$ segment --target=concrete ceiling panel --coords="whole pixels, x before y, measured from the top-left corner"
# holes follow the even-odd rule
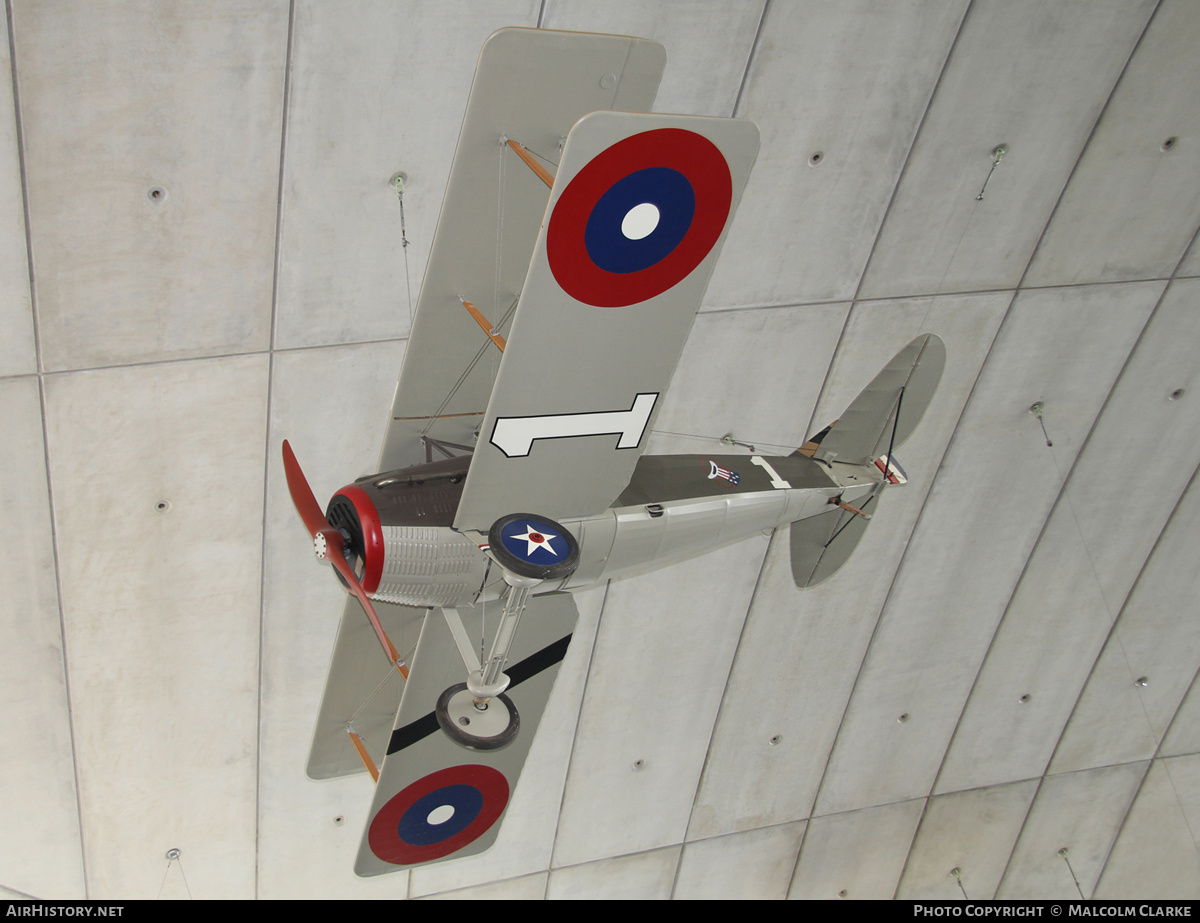
[[[966,7],[966,2],[919,2],[883,5],[856,0],[849,2],[780,3],[769,6],[736,116],[756,121],[761,131],[761,150],[704,303],[715,308],[844,300],[853,296],[917,128]]]
[[[1200,756],[1191,755],[1155,760],[1126,819],[1092,897],[1100,900],[1130,895],[1151,899],[1185,899],[1194,901],[1200,897],[1200,843],[1193,831],[1200,831]]]
[[[973,3],[920,131],[868,266],[860,297],[1011,288],[1018,284],[1069,174],[1155,5],[1153,0],[1049,5],[1036,1]],[[1000,164],[991,172],[996,147],[1005,146]],[[987,187],[982,202],[977,198],[986,181]]]
[[[436,6],[387,2],[360,4],[299,3],[296,8],[284,171],[276,346],[291,347],[405,336],[417,299],[479,53],[486,36],[502,26],[536,25],[537,0],[477,1]],[[403,202],[406,248],[402,247],[401,204],[390,178],[401,171],[407,174]]]
[[[1118,380],[1036,547],[990,649],[939,778],[937,790],[950,791],[1040,775],[1046,767],[1083,685],[1146,561],[1200,460],[1200,402],[1170,399],[1177,391],[1194,389],[1194,344],[1200,337],[1200,314],[1194,310],[1200,281],[1172,283]],[[1170,710],[1159,729],[1159,738],[1198,664],[1185,647],[1173,647],[1175,684],[1163,683]],[[1139,477],[1154,487],[1148,491],[1128,490],[1128,471],[1112,462],[1129,451],[1135,433]],[[1048,402],[1045,409],[1048,431],[1056,429],[1056,408]]]
[[[682,842],[712,729],[767,543],[766,537],[756,536],[721,550],[642,576],[610,582],[568,775],[554,857],[555,867]]]
[[[689,842],[684,846],[674,891],[673,898],[682,900],[755,899],[783,899],[787,895],[805,827],[805,822],[763,828],[720,837]]]
[[[486,884],[433,895],[425,899],[438,900],[470,900],[474,901],[485,900],[540,900],[544,898],[547,886],[548,873],[543,872],[519,878],[490,882]]]
[[[1007,602],[1074,460],[1161,291],[1161,284],[1150,283],[1024,292],[1016,298],[1000,330],[946,455],[896,578],[859,677],[817,803],[821,814],[927,795]],[[1048,425],[1054,443],[1051,449],[1029,407],[1040,400],[1053,410]]]
[[[723,117],[731,117],[762,16],[766,0],[719,0],[699,6],[690,0],[610,0],[604,4],[587,0],[547,0],[541,23],[541,28],[629,35],[661,41],[668,51],[667,65],[653,111]]]
[[[252,355],[51,376],[46,383],[47,432],[55,516],[89,896],[154,897],[162,881],[167,849],[181,848],[191,892],[196,897],[253,897],[254,891],[260,568],[268,357]]]
[[[203,5],[23,4],[13,9],[43,365],[55,370],[265,349],[270,328],[287,13],[287,4],[226,0]]]
[[[727,432],[769,454],[790,454],[803,442],[810,412],[818,397],[849,308],[848,302],[797,308],[778,308],[700,314],[696,319],[655,426],[656,435],[702,437],[679,442],[678,452],[720,451],[719,438]],[[661,442],[650,448],[657,454],[664,454],[670,448]]]
[[[1050,770],[1058,772],[1154,756],[1198,669],[1196,651],[1200,649],[1200,628],[1195,617],[1193,603],[1200,593],[1200,574],[1195,566],[1195,536],[1200,533],[1200,487],[1194,479],[1161,537],[1092,672],[1056,750]]]
[[[1162,744],[1160,751],[1161,755],[1179,755],[1200,752],[1200,684],[1193,678],[1192,683],[1173,719]]]
[[[822,395],[813,429],[835,419],[897,350],[921,332],[936,330],[947,343],[947,365],[939,390],[920,427],[899,454],[911,480],[905,487],[888,492],[860,547],[840,572],[823,584],[800,592],[792,580],[786,530],[775,535],[738,651],[691,822],[690,837],[708,836],[809,817],[847,702],[880,611],[940,461],[1010,299],[1006,293],[858,304],[852,313]]]
[[[1047,777],[1040,786],[996,897],[1011,900],[1075,900],[1091,896],[1115,838],[1148,768],[1148,761]]]
[[[1200,225],[1200,189],[1194,180],[1200,166],[1200,95],[1195,91],[1200,82],[1200,20],[1189,0],[1166,0],[1158,6],[1068,184],[1035,255],[1024,284],[1050,285],[1169,277]]]
[[[0,376],[23,374],[38,371],[30,296],[29,269],[23,194],[12,80],[7,78],[0,87],[0,213],[10,216],[0,231]],[[11,59],[7,40],[0,49],[0,73],[11,75]]]
[[[1193,242],[1182,262],[1176,271],[1176,275],[1190,277],[1200,276],[1200,234],[1192,240]]]
[[[670,898],[682,847],[676,846],[551,870],[546,895],[549,899],[630,899],[663,900]]]
[[[85,897],[74,757],[55,569],[38,381],[32,377],[0,381],[0,473],[0,504],[7,527],[0,556],[0,588],[5,602],[0,619],[0,649],[6,653],[0,676],[0,738],[4,741],[0,772],[0,887],[33,896]]]
[[[906,864],[896,897],[909,900],[961,900],[988,900],[994,896],[1037,787],[1034,780],[930,798]]]
[[[856,900],[887,900],[893,897],[925,803],[924,798],[912,801],[814,818],[809,823],[789,895],[790,899],[827,900],[837,898]]]

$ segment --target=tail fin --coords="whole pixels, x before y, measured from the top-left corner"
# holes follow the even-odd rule
[[[945,346],[935,334],[925,334],[916,338],[900,351],[864,390],[836,422],[816,437],[815,458],[828,462],[835,460],[852,464],[869,464],[895,446],[902,444],[920,422],[940,380],[945,361]]]
[[[852,464],[869,464],[904,441],[918,425],[939,383],[945,360],[945,345],[935,334],[924,334],[903,348],[863,391],[840,418],[803,445],[797,453],[829,462],[835,460]],[[795,584],[801,588],[818,584],[838,570],[857,546],[869,520],[838,508],[791,524],[790,539],[791,565]],[[872,513],[883,484],[862,505],[863,511]]]

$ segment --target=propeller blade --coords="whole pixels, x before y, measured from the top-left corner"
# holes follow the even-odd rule
[[[331,528],[307,481],[287,440],[285,440],[282,447],[285,472],[289,490],[295,506],[311,536],[315,538],[318,532]]]
[[[331,528],[321,529],[319,534],[325,538],[326,548],[326,557],[344,578],[361,604],[390,662],[396,665],[406,681],[408,677],[408,669],[401,660],[398,652],[386,634],[369,598],[344,555],[344,539],[340,532]]]
[[[390,662],[396,665],[404,679],[408,679],[408,670],[396,649],[386,634],[370,600],[345,556],[345,540],[340,531],[332,528],[320,507],[287,440],[284,440],[282,448],[284,465],[289,491],[297,510],[317,545],[318,556],[328,560],[346,581],[352,592],[359,600]]]

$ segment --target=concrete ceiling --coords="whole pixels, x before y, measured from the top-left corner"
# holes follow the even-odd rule
[[[1200,6],[1185,0],[761,0],[480,0],[476,2],[9,2],[0,102],[0,368],[3,615],[0,619],[0,895],[48,897],[961,897],[1200,897],[1200,566],[1200,391],[1196,356],[1200,322]],[[362,881],[351,870],[371,791],[366,775],[315,784],[303,770],[342,597],[327,569],[315,563],[283,485],[280,440],[298,445],[318,497],[373,469],[477,54],[486,35],[505,25],[626,33],[663,41],[669,58],[657,109],[753,119],[762,130],[762,152],[649,450],[712,452],[724,432],[760,446],[792,447],[837,415],[898,347],[923,330],[944,338],[950,359],[936,402],[901,456],[912,482],[889,493],[853,560],[831,581],[803,593],[791,584],[785,535],[759,536],[704,558],[580,594],[581,623],[496,847],[482,856]],[[392,174],[407,172],[405,252]]]

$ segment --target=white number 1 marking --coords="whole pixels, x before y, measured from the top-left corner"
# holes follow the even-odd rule
[[[771,484],[774,489],[790,489],[791,486],[789,482],[779,477],[774,468],[764,459],[758,456],[752,456],[752,464],[762,467],[771,478]]]
[[[509,458],[528,456],[533,442],[538,439],[562,438],[611,434],[620,436],[616,449],[636,448],[640,442],[658,397],[658,393],[643,393],[638,395],[628,411],[588,412],[568,414],[497,418],[490,441]]]

